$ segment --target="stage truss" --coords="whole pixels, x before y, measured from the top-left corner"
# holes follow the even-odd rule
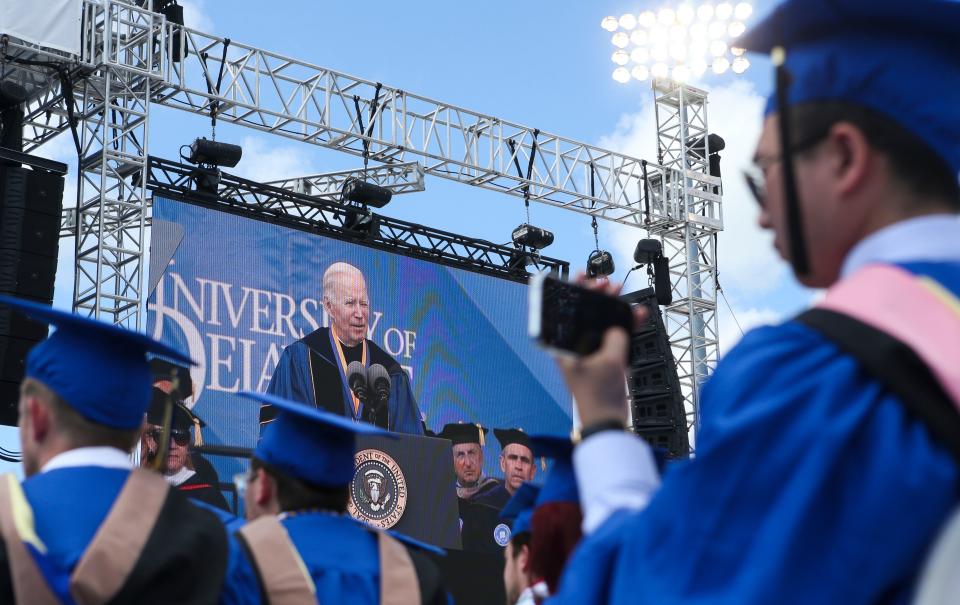
[[[675,303],[666,310],[688,403],[689,426],[696,428],[698,390],[717,356],[715,234],[723,228],[719,194],[710,193],[720,182],[707,174],[704,160],[690,153],[687,144],[694,133],[707,133],[705,93],[672,83],[655,83],[660,158],[654,163],[576,141],[168,22],[162,14],[151,12],[152,0],[84,0],[81,56],[69,56],[10,38],[2,42],[6,57],[60,62],[69,75],[67,91],[51,69],[5,62],[8,78],[20,72],[41,82],[28,105],[24,131],[26,152],[69,129],[68,106],[73,100],[81,142],[79,206],[64,218],[74,233],[76,245],[75,311],[138,329],[145,304],[144,243],[148,219],[147,172],[151,105],[158,104],[208,116],[215,111],[218,120],[353,154],[395,176],[399,167],[417,163],[419,174],[441,177],[641,229],[661,238],[670,256]],[[281,183],[287,189],[316,187],[321,197],[333,190],[303,177]]]

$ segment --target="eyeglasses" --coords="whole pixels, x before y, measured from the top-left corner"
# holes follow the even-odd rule
[[[189,430],[170,430],[170,437],[177,445],[182,447],[187,445],[190,440],[190,434]],[[162,433],[161,429],[153,429],[145,433],[157,443],[161,442]]]
[[[806,140],[791,147],[788,152],[765,158],[758,158],[754,164],[742,172],[750,191],[760,207],[764,208],[767,194],[766,171],[783,160],[786,156],[800,153],[811,149],[820,143],[829,133],[829,127],[822,132],[810,137]]]

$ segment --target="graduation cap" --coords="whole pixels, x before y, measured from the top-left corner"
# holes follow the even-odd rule
[[[485,446],[485,440],[484,435],[490,430],[478,424],[462,423],[452,423],[444,425],[437,437],[450,440],[453,445],[476,443],[483,447]]]
[[[355,437],[359,435],[372,435],[396,438],[394,434],[373,425],[329,413],[301,403],[266,394],[260,394],[246,391],[238,393],[242,397],[275,407],[278,412],[276,419],[265,427],[261,438],[254,452],[255,457],[299,479],[318,486],[339,487],[349,484],[354,474]]]
[[[55,332],[32,349],[26,358],[25,377],[39,381],[56,393],[65,403],[87,420],[111,428],[125,430],[138,428],[151,402],[151,374],[146,354],[151,353],[192,366],[192,360],[175,349],[141,334],[109,324],[0,294],[0,304],[8,305],[32,318],[56,326]]]
[[[777,67],[776,90],[766,109],[780,113],[780,137],[785,160],[783,164],[787,215],[792,262],[798,274],[807,273],[808,265],[790,152],[792,143],[787,113],[790,106],[806,102],[841,101],[871,109],[903,127],[929,146],[955,174],[960,172],[960,88],[960,44],[956,35],[960,17],[960,3],[948,0],[914,0],[908,3],[897,0],[788,0],[739,40],[737,45],[751,51],[771,53]],[[918,93],[935,85],[936,93]]]
[[[554,462],[537,497],[535,507],[554,502],[564,502],[579,503],[579,493],[572,463],[573,444],[568,436],[536,435],[530,437],[535,455],[552,458]]]
[[[185,399],[193,395],[193,385],[190,373],[189,368],[169,361],[161,358],[154,358],[150,360],[150,367],[154,383],[161,380],[176,380],[177,384],[177,391],[181,398]]]
[[[180,400],[174,397],[171,421],[171,431],[186,432],[194,428],[194,446],[203,446],[201,429],[206,427],[206,423]],[[147,412],[147,423],[155,425],[162,425],[167,402],[171,396],[157,387],[153,387],[151,405]]]
[[[526,531],[530,531],[530,525],[536,500],[540,491],[539,487],[529,482],[524,482],[515,492],[499,515],[501,519],[513,521],[511,531],[514,536]]]
[[[521,429],[509,428],[507,429],[494,429],[494,433],[501,445],[501,448],[505,448],[509,445],[514,444],[519,444],[529,449],[531,449],[530,437]]]

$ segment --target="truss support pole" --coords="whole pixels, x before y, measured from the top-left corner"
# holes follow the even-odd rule
[[[151,12],[150,1],[144,8],[118,0],[104,0],[95,19],[96,43],[90,49],[97,68],[83,86],[82,156],[79,167],[80,181],[75,243],[76,263],[73,306],[75,312],[139,330],[141,322],[146,247],[145,226],[147,203],[146,179],[151,85],[160,75],[157,53],[164,49],[144,40],[154,40],[161,30],[163,18]]]
[[[684,397],[691,448],[695,448],[699,419],[700,390],[716,363],[718,354],[716,235],[723,227],[722,219],[720,179],[709,175],[709,153],[707,114],[707,93],[669,80],[656,80],[653,85],[657,126],[658,162],[672,171],[666,174],[674,181],[665,188],[667,198],[673,197],[679,202],[671,214],[672,220],[663,222],[650,229],[652,235],[660,238],[669,261],[674,300],[663,315],[673,350]]]

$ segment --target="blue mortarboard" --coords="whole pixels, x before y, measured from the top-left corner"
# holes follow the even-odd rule
[[[888,117],[922,140],[942,158],[954,173],[960,172],[960,92],[960,37],[960,2],[943,0],[787,0],[768,17],[749,31],[737,44],[749,50],[767,53],[780,46],[786,50],[786,67],[791,76],[787,105],[815,101],[842,101],[867,107]],[[772,97],[767,111],[775,108]]]
[[[35,379],[45,385],[88,421],[118,429],[133,429],[139,426],[151,402],[151,373],[147,358],[148,352],[183,363],[193,364],[189,357],[142,334],[99,321],[57,310],[48,306],[0,295],[0,304],[6,304],[32,318],[56,326],[55,332],[32,349],[26,358],[25,377]]]
[[[553,502],[564,502],[579,503],[579,494],[572,462],[573,445],[569,437],[564,436],[540,435],[532,435],[531,441],[535,455],[552,458],[554,462],[547,475],[536,501],[536,507]]]
[[[514,535],[530,530],[530,525],[535,504],[537,497],[540,492],[540,488],[532,483],[524,482],[516,491],[503,509],[500,514],[501,519],[513,521],[511,530]]]
[[[264,430],[261,439],[254,452],[255,457],[299,479],[318,486],[336,487],[348,484],[354,473],[355,437],[361,435],[396,436],[369,423],[360,422],[313,408],[308,405],[267,394],[240,392],[240,396],[273,406],[279,411],[275,419]]]

